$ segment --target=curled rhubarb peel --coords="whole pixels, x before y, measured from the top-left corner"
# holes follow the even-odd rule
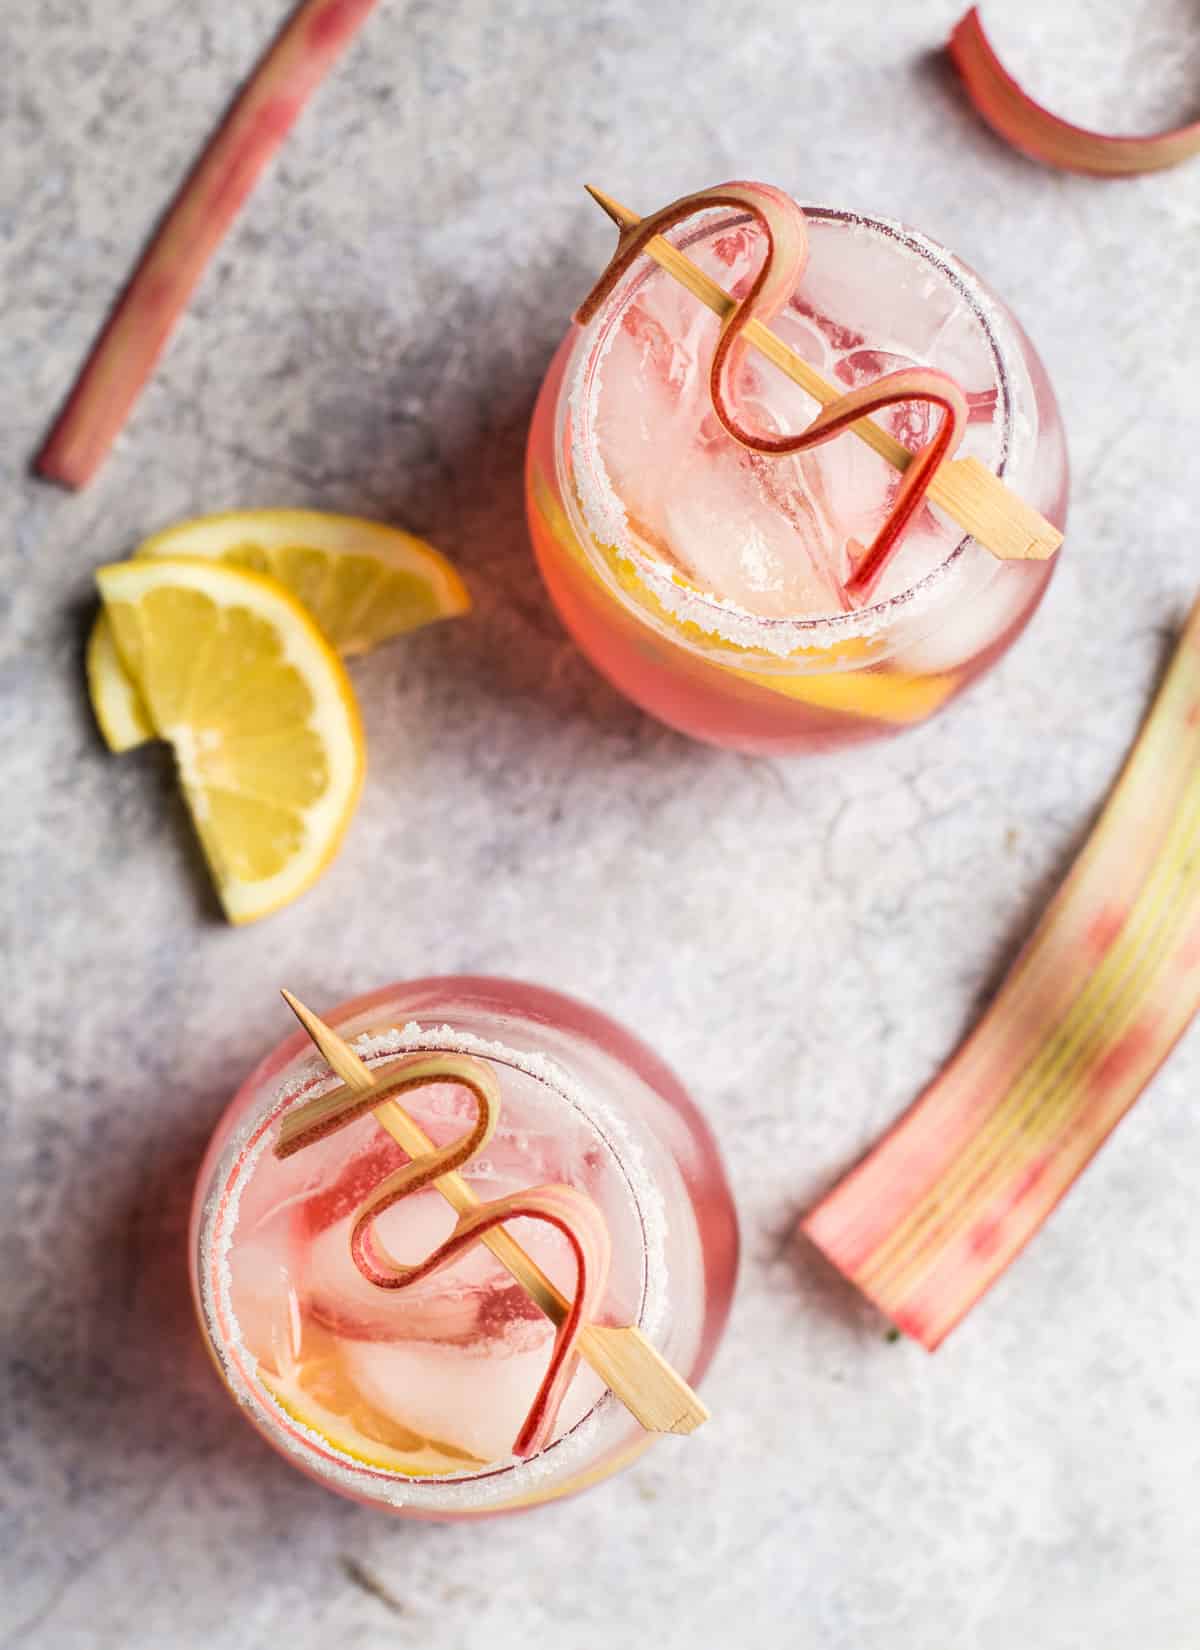
[[[933,1350],[1024,1246],[1148,1083],[1200,1006],[1200,608],[1197,604],[1148,721],[1101,820],[991,1008],[949,1065],[886,1138],[802,1222],[806,1233],[898,1326]]]
[[[1200,120],[1153,136],[1124,136],[1099,133],[1077,126],[1056,116],[1026,93],[1002,65],[985,33],[977,6],[970,8],[958,22],[949,39],[948,50],[972,102],[981,117],[1005,141],[1034,160],[1064,170],[1109,177],[1134,175],[1172,167],[1200,153]]]
[[[476,1100],[475,1126],[451,1145],[421,1153],[420,1165],[438,1164],[434,1172],[425,1174],[423,1183],[429,1183],[460,1167],[488,1143],[498,1122],[502,1097],[495,1077],[484,1063],[468,1056],[449,1053],[414,1055],[390,1064],[386,1072],[377,1076],[371,1087],[356,1093],[339,1090],[313,1101],[286,1117],[273,1151],[282,1160],[342,1129],[359,1118],[407,1092],[439,1082],[450,1083],[466,1088]]]
[[[380,1245],[372,1229],[376,1218],[399,1201],[468,1163],[490,1141],[500,1116],[500,1094],[493,1078],[479,1062],[461,1063],[456,1056],[433,1056],[433,1069],[414,1072],[409,1066],[400,1077],[386,1078],[379,1086],[379,1099],[395,1099],[402,1093],[440,1081],[458,1082],[470,1090],[476,1102],[476,1113],[473,1125],[445,1146],[415,1158],[384,1178],[355,1211],[350,1238],[351,1254],[361,1274],[379,1288],[396,1288],[408,1280],[413,1267],[399,1267],[383,1250],[384,1260],[378,1264],[373,1256]]]
[[[538,1220],[556,1227],[568,1241],[576,1262],[576,1287],[567,1313],[558,1327],[548,1368],[512,1449],[518,1458],[535,1454],[550,1442],[557,1413],[578,1366],[580,1333],[599,1308],[607,1279],[610,1259],[610,1239],[605,1221],[595,1203],[567,1185],[543,1185],[488,1202],[461,1216],[452,1234],[420,1263],[403,1266],[386,1253],[372,1225],[381,1210],[426,1185],[431,1177],[427,1171],[414,1175],[400,1189],[395,1184],[406,1171],[401,1170],[373,1194],[355,1217],[351,1249],[359,1269],[370,1282],[383,1289],[399,1290],[438,1271],[503,1223],[518,1218]],[[408,1168],[424,1170],[420,1159]]]
[[[306,0],[297,9],[236,100],[177,195],[98,338],[56,422],[34,462],[36,472],[69,488],[83,487],[94,476],[123,427],[207,265],[262,172],[325,74],[373,9],[378,0]]]
[[[709,1410],[636,1325],[604,1325],[592,1322],[585,1325],[578,1341],[581,1355],[645,1430],[689,1434],[709,1419]],[[376,1096],[382,1079],[405,1060],[369,1068],[342,1037],[287,990],[281,993],[305,1031],[343,1086],[288,1110],[279,1125],[275,1153],[285,1152],[287,1139],[297,1139],[313,1128],[333,1129],[344,1110],[356,1106],[363,1095]],[[567,1316],[571,1303],[503,1226],[483,1234],[483,1242],[530,1298],[557,1327]],[[410,1158],[424,1156],[438,1148],[395,1099],[374,1103],[373,1117]],[[479,1197],[460,1173],[452,1172],[434,1182],[435,1190],[461,1215],[479,1207]]]
[[[909,368],[889,373],[828,403],[804,431],[782,436],[746,428],[733,411],[732,383],[748,344],[742,333],[753,320],[765,325],[783,308],[797,288],[808,259],[808,238],[804,212],[787,194],[771,186],[752,182],[733,182],[685,196],[620,233],[616,254],[574,316],[584,326],[653,238],[699,212],[724,206],[748,211],[764,229],[765,257],[748,291],[723,317],[710,369],[710,392],[715,414],[730,437],[752,451],[780,458],[832,440],[861,418],[901,402],[923,401],[942,413],[935,434],[907,466],[887,517],[869,548],[849,541],[852,572],[845,585],[846,595],[858,602],[868,599],[902,533],[920,509],[937,469],[958,447],[970,415],[966,394],[949,376],[931,369]]]
[[[275,1156],[288,1157],[407,1092],[436,1083],[454,1083],[467,1088],[477,1103],[473,1123],[447,1145],[416,1156],[381,1181],[357,1208],[351,1224],[350,1252],[357,1269],[369,1283],[383,1290],[400,1290],[432,1275],[509,1221],[524,1217],[552,1225],[565,1236],[576,1262],[576,1288],[557,1326],[549,1365],[513,1446],[513,1455],[523,1458],[537,1453],[551,1441],[557,1414],[579,1364],[579,1339],[599,1309],[607,1281],[612,1250],[605,1217],[591,1200],[568,1185],[546,1185],[530,1188],[462,1211],[451,1235],[420,1263],[402,1264],[389,1254],[374,1227],[378,1216],[405,1198],[464,1167],[489,1142],[499,1121],[501,1098],[497,1082],[487,1066],[469,1056],[443,1053],[408,1058],[384,1074],[370,1091],[338,1097],[328,1111],[305,1109],[312,1120],[276,1143]]]

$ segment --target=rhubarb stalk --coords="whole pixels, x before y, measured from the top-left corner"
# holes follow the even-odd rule
[[[955,26],[947,47],[976,111],[1003,140],[1033,159],[1053,167],[1100,176],[1128,176],[1172,167],[1200,152],[1200,120],[1154,135],[1126,136],[1099,133],[1077,126],[1055,115],[1030,96],[1004,68],[985,33],[977,7],[972,7]]]
[[[803,1220],[802,1229],[898,1326],[932,1351],[1023,1248],[1145,1087],[1200,1006],[1200,607],[1198,603],[1127,767],[1091,837],[989,1010],[948,1066],[881,1143]]]
[[[101,465],[128,418],[206,266],[263,171],[322,78],[371,12],[378,0],[306,0],[297,9],[233,105],[174,200],[91,351],[63,409],[35,461],[36,471],[70,488],[84,487]]]

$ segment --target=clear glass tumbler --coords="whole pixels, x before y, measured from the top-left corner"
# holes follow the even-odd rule
[[[351,1262],[348,1234],[354,1209],[406,1156],[370,1114],[282,1161],[271,1152],[284,1115],[337,1082],[302,1032],[276,1048],[244,1081],[218,1125],[198,1178],[191,1230],[192,1276],[200,1324],[222,1381],[261,1434],[301,1470],[342,1493],[412,1517],[475,1518],[551,1500],[606,1478],[653,1441],[584,1362],[571,1382],[550,1444],[527,1460],[512,1458],[510,1444],[550,1357],[551,1325],[494,1257],[481,1246],[418,1285],[395,1293],[371,1287]],[[482,1201],[534,1184],[567,1183],[598,1203],[612,1236],[613,1260],[599,1323],[636,1324],[689,1384],[699,1381],[723,1331],[734,1283],[738,1240],[733,1202],[712,1134],[677,1079],[645,1045],[605,1016],[557,992],[498,979],[445,976],[394,985],[339,1007],[327,1019],[372,1065],[417,1050],[457,1050],[486,1062],[499,1082],[503,1105],[496,1134],[462,1172]],[[406,1261],[423,1259],[453,1227],[454,1213],[432,1186],[389,1211],[388,1245]],[[439,1145],[461,1133],[473,1102],[459,1085],[440,1082],[405,1094],[404,1107]],[[569,1297],[575,1273],[560,1234],[523,1218],[506,1227]]]
[[[855,516],[857,489],[874,499],[895,483],[894,474],[853,436],[783,462],[740,453],[756,525],[718,501],[717,467],[729,462],[730,438],[703,421],[680,427],[678,386],[692,373],[704,384],[718,321],[689,294],[669,295],[670,277],[645,257],[637,261],[586,328],[572,327],[548,369],[533,417],[527,452],[527,511],[537,560],[555,607],[584,654],[626,695],[659,719],[694,737],[752,752],[821,751],[898,732],[940,711],[1001,656],[1028,623],[1058,562],[1002,562],[927,505],[925,536],[909,528],[871,605],[844,612],[752,611],[706,583],[696,566],[717,566],[741,533],[786,546],[776,530],[789,510],[802,527],[820,517],[831,535]],[[817,207],[806,209],[811,254],[800,287],[772,327],[834,384],[849,388],[911,362],[943,368],[969,391],[971,417],[964,446],[1060,528],[1066,520],[1068,469],[1062,422],[1044,367],[1016,318],[978,275],[933,240],[893,222]],[[723,211],[693,220],[668,236],[726,289],[736,288],[730,264],[761,233],[751,219]],[[751,392],[780,429],[800,429],[817,405],[750,349]],[[918,445],[911,403],[886,415],[899,440]],[[943,549],[930,559],[940,521]]]

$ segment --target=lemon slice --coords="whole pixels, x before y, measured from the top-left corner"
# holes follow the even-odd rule
[[[396,1422],[363,1400],[347,1379],[335,1357],[303,1360],[281,1376],[259,1365],[256,1372],[260,1383],[289,1417],[338,1452],[372,1468],[410,1476],[448,1475],[476,1471],[486,1464],[470,1454],[426,1438]]]
[[[384,640],[468,610],[471,599],[458,573],[435,548],[415,536],[371,520],[302,509],[262,509],[203,516],[179,523],[143,541],[134,557],[204,557],[270,575],[284,585],[307,608],[327,638],[342,656],[360,655]],[[129,749],[154,735],[151,723],[121,663],[102,613],[94,626],[88,649],[88,681],[95,713],[106,742],[115,752]]]
[[[941,707],[961,683],[959,672],[924,676],[886,668],[870,671],[861,669],[826,675],[777,676],[737,670],[732,673],[744,680],[782,696],[794,698],[812,706],[897,725],[921,722]]]
[[[357,708],[344,668],[303,607],[273,579],[214,561],[185,558],[143,558],[98,569],[97,578],[118,655],[156,734],[171,741],[188,803],[226,913],[236,924],[254,920],[292,900],[315,880],[335,853],[358,798],[364,767],[364,744]]]

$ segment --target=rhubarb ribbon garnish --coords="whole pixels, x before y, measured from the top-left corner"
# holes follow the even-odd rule
[[[401,1187],[382,1185],[355,1217],[351,1248],[356,1263],[366,1279],[380,1288],[397,1290],[431,1275],[470,1248],[489,1231],[509,1220],[527,1218],[550,1224],[563,1234],[574,1253],[577,1283],[568,1314],[558,1328],[548,1369],[512,1448],[517,1457],[533,1456],[550,1442],[557,1413],[579,1365],[578,1336],[595,1312],[604,1290],[609,1262],[609,1233],[597,1205],[571,1187],[557,1183],[530,1188],[490,1202],[460,1217],[451,1235],[422,1262],[403,1266],[387,1254],[372,1226],[381,1210],[426,1185],[432,1177],[418,1160],[407,1168],[421,1170]],[[396,1183],[406,1171],[390,1178]]]
[[[781,436],[750,429],[739,420],[733,408],[732,384],[747,345],[742,333],[753,319],[765,324],[781,310],[797,288],[808,259],[807,224],[802,210],[784,191],[756,182],[732,182],[685,196],[620,233],[616,254],[576,313],[577,323],[586,324],[653,238],[696,213],[716,207],[732,207],[749,212],[763,228],[767,254],[748,291],[722,321],[710,368],[710,392],[715,415],[731,438],[752,451],[781,458],[834,439],[857,420],[900,402],[921,401],[940,409],[942,415],[935,436],[917,452],[904,472],[888,515],[870,547],[848,542],[853,571],[845,584],[846,593],[860,602],[868,598],[899,538],[920,509],[937,468],[956,450],[970,415],[962,389],[948,376],[931,368],[907,368],[887,374],[840,397],[821,410],[804,432]]]
[[[444,1053],[418,1056],[401,1063],[366,1092],[276,1146],[276,1156],[287,1157],[406,1092],[437,1083],[454,1083],[469,1089],[477,1110],[472,1124],[447,1145],[414,1158],[380,1182],[356,1210],[351,1226],[350,1251],[357,1269],[368,1282],[383,1290],[399,1290],[430,1276],[460,1256],[491,1231],[509,1221],[524,1218],[550,1224],[564,1235],[572,1251],[576,1268],[575,1293],[557,1330],[549,1365],[512,1448],[515,1456],[523,1458],[537,1453],[551,1441],[557,1414],[579,1364],[579,1337],[600,1306],[607,1281],[611,1246],[606,1220],[593,1201],[569,1185],[549,1184],[525,1189],[462,1212],[450,1236],[419,1263],[403,1264],[390,1255],[375,1229],[375,1221],[387,1209],[464,1166],[490,1141],[500,1117],[501,1090],[487,1065],[468,1056]]]
[[[1099,133],[1077,126],[1055,115],[1030,96],[1003,67],[985,33],[977,7],[972,7],[955,26],[947,47],[975,109],[999,136],[1029,157],[1053,167],[1101,176],[1133,175],[1171,167],[1200,153],[1200,120],[1154,135],[1126,136]]]

